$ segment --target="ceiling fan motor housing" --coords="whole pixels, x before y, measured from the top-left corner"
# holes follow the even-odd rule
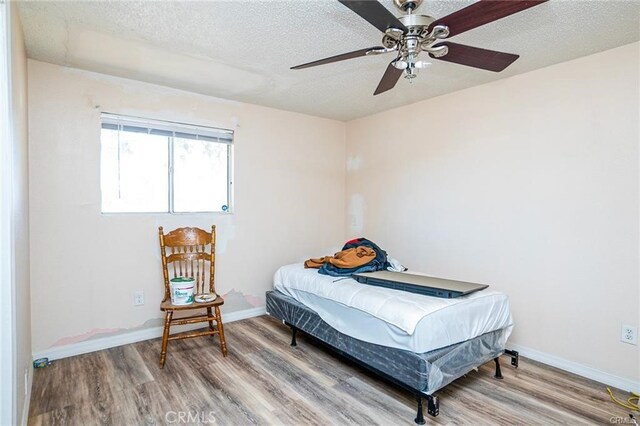
[[[398,19],[407,29],[407,33],[404,33],[400,30],[392,27],[388,29],[383,37],[382,42],[383,46],[387,48],[395,48],[399,43],[401,47],[406,45],[409,40],[413,40],[421,44],[424,43],[429,35],[429,25],[436,20],[433,17],[425,15],[417,15],[412,14],[400,16]]]
[[[409,14],[398,17],[398,18],[408,29],[406,36],[410,36],[414,35],[420,37],[424,37],[429,33],[428,28],[430,24],[436,20],[433,17],[426,15]]]

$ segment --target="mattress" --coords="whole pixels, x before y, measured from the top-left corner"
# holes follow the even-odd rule
[[[492,331],[504,329],[508,339],[513,323],[506,294],[488,289],[454,299],[443,299],[361,284],[350,278],[335,277],[318,274],[317,270],[304,268],[303,264],[281,266],[274,276],[274,289],[296,300],[312,309],[328,324],[339,332],[363,341],[383,346],[423,353],[469,340]]]

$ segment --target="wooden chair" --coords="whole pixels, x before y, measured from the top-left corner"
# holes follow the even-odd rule
[[[195,295],[205,293],[215,293],[215,250],[216,228],[214,224],[210,233],[198,228],[192,228],[188,227],[175,229],[166,234],[163,233],[163,227],[159,227],[159,236],[165,289],[164,298],[160,306],[161,311],[165,311],[165,319],[159,367],[163,368],[165,363],[168,341],[203,336],[218,335],[223,356],[227,357],[227,350],[220,310],[220,306],[224,304],[223,298],[218,296],[210,302],[200,303],[195,302],[188,305],[173,305],[171,300],[170,287],[170,279],[177,277],[190,277],[195,280]],[[193,324],[199,322],[208,322],[209,326],[207,331],[197,331],[170,336],[170,325],[178,325]],[[190,316],[173,319],[174,311],[189,311],[203,309],[207,311]]]

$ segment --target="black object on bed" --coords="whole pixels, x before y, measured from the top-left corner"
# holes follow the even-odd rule
[[[296,333],[299,329],[343,356],[354,361],[387,380],[412,392],[418,401],[415,423],[425,424],[422,408],[422,398],[427,399],[427,413],[436,417],[439,412],[438,398],[433,393],[451,382],[483,364],[494,359],[496,364],[496,378],[502,379],[498,357],[505,352],[512,357],[512,365],[517,366],[518,352],[505,350],[506,339],[508,335],[507,328],[486,333],[464,342],[424,353],[415,353],[410,351],[378,345],[359,340],[339,332],[323,321],[317,313],[298,301],[277,291],[267,291],[266,296],[266,309],[268,314],[279,319],[292,329],[292,346],[296,346]]]
[[[385,271],[376,271],[378,272],[360,273],[353,274],[352,278],[361,283],[376,286],[415,293],[433,297],[448,298],[455,298],[481,290],[490,287],[487,285],[432,277],[401,272]]]

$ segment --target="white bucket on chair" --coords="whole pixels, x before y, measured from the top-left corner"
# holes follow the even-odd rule
[[[171,298],[171,303],[174,305],[188,305],[193,303],[194,297],[194,278],[186,277],[177,277],[170,280]]]

